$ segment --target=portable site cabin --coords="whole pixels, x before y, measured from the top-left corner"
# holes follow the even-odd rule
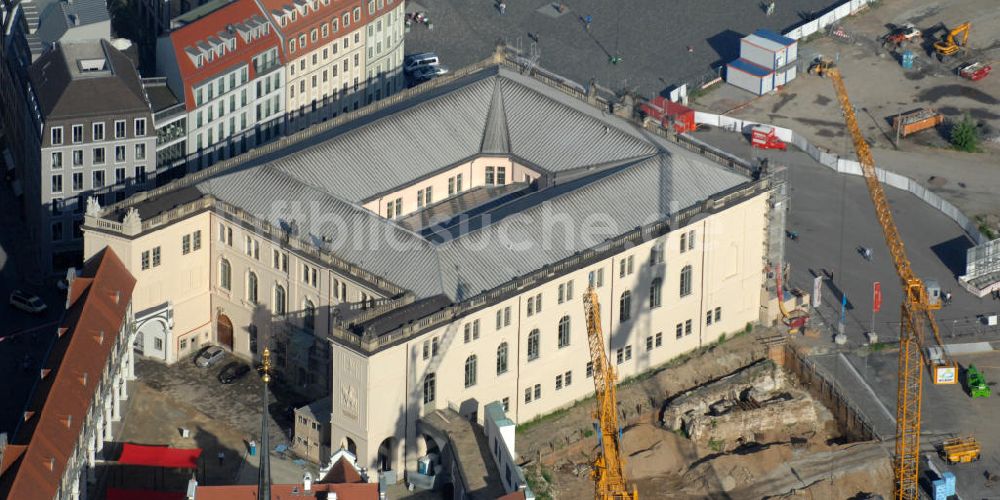
[[[727,82],[759,95],[769,92],[788,83],[796,77],[797,41],[767,30],[760,29],[740,40],[740,58],[727,65]]]
[[[731,84],[759,95],[765,94],[774,89],[774,71],[741,58],[727,64],[726,81]]]

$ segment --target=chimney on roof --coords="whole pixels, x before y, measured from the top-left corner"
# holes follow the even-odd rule
[[[105,332],[102,330],[100,330],[99,333],[98,339],[97,339],[99,344],[102,345],[103,345],[104,340],[105,336]]]
[[[114,294],[114,298],[115,304],[119,304],[121,297],[121,292],[120,290],[116,290]]]
[[[64,421],[67,428],[71,427],[73,418],[72,419],[72,414],[68,414],[65,419]]]
[[[88,382],[88,373],[84,371],[81,377],[81,382],[83,386],[86,386]]]
[[[49,457],[47,465],[50,471],[54,471],[55,462],[55,458],[53,457]]]
[[[307,471],[304,475],[303,480],[303,490],[307,492],[311,491],[313,479],[311,473]]]

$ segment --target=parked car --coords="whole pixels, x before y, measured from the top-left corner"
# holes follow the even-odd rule
[[[441,75],[447,74],[449,70],[446,66],[438,65],[431,66],[424,66],[417,69],[411,74],[415,80],[422,81],[428,80]]]
[[[432,52],[427,52],[423,53],[413,54],[404,57],[404,72],[411,73],[423,67],[439,65],[440,61],[437,55]]]
[[[218,346],[210,346],[199,353],[195,360],[197,366],[205,368],[212,366],[221,360],[224,355],[224,350]]]
[[[15,290],[10,294],[9,301],[10,306],[20,309],[26,312],[37,314],[43,313],[47,309],[47,305],[37,296],[19,290]]]
[[[219,382],[223,384],[230,384],[240,379],[250,372],[251,368],[245,363],[234,361],[226,365],[220,372],[218,376]]]

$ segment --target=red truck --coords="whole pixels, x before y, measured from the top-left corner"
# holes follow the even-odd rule
[[[977,81],[982,79],[989,75],[992,69],[990,65],[980,62],[975,62],[966,65],[959,69],[959,73],[962,77],[973,81]]]
[[[756,125],[751,130],[751,143],[752,147],[762,149],[777,149],[783,151],[787,151],[787,145],[780,139],[776,136],[776,132],[774,128],[766,125]]]

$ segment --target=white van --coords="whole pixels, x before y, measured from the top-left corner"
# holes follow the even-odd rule
[[[411,73],[414,71],[423,67],[434,66],[439,65],[440,61],[437,55],[432,52],[426,52],[424,53],[414,54],[406,56],[404,60],[404,71]]]

